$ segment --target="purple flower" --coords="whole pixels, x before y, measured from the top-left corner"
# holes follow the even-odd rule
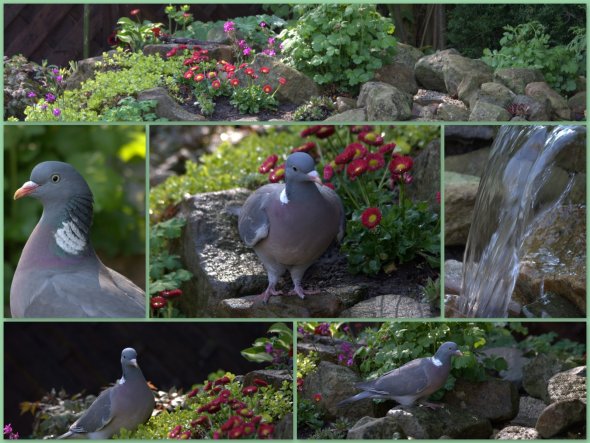
[[[263,21],[261,22],[260,22],[259,26],[263,28],[267,26],[267,24]]]
[[[60,83],[63,81],[63,77],[62,75],[58,75],[57,77],[56,75],[56,80],[59,84]]]
[[[59,70],[54,68],[52,71],[54,75],[55,75],[59,74]]]
[[[271,354],[273,350],[273,348],[272,343],[268,342],[265,345],[265,352],[269,354]]]
[[[41,106],[41,110],[43,111],[47,110],[47,106],[48,108],[47,104],[42,104]]]
[[[299,334],[304,334],[304,330],[303,326],[298,326],[297,330]]]
[[[32,98],[36,97],[37,95],[34,91],[30,91],[27,95],[27,97]]]
[[[251,52],[251,48],[249,47],[245,47],[243,50],[243,54],[246,56],[248,56]]]
[[[58,108],[54,108],[52,112],[54,116],[59,117],[61,114],[61,110]]]
[[[17,431],[16,433],[12,433],[9,435],[9,439],[19,439],[19,434]]]
[[[271,56],[271,57],[276,55],[276,52],[272,49],[266,49],[261,52],[266,55]]]
[[[269,37],[268,40],[268,44],[270,45],[274,45],[275,41],[275,38],[273,37]]]
[[[243,48],[247,46],[246,43],[246,41],[242,39],[238,41],[238,46],[241,48]]]
[[[8,424],[4,426],[3,431],[4,434],[9,434],[13,432],[13,428],[12,428],[11,424]]]
[[[232,31],[235,31],[235,23],[232,21],[228,21],[226,22],[225,22],[223,27],[225,33],[228,33]]]
[[[47,101],[47,102],[52,103],[56,100],[56,97],[51,93],[47,93],[45,97]]]

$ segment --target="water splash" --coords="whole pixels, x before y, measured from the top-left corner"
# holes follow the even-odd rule
[[[580,126],[558,126],[553,128],[544,126],[506,126],[501,128],[491,150],[489,162],[478,189],[473,218],[464,255],[463,278],[459,309],[464,316],[496,318],[506,317],[519,270],[519,258],[522,245],[535,221],[562,202],[572,188],[575,174],[569,174],[567,180],[556,188],[554,177],[556,159],[561,155],[567,155],[573,143],[585,143],[585,128]]]

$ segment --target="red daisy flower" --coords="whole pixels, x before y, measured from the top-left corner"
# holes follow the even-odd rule
[[[272,91],[272,87],[269,85],[267,84],[263,86],[263,90],[266,94],[270,94]]]
[[[208,430],[210,428],[211,424],[209,417],[205,415],[201,415],[196,419],[192,421],[191,422],[191,427],[195,427],[199,425],[204,427]]]
[[[258,391],[258,387],[254,386],[255,385],[251,385],[246,387],[245,386],[242,390],[242,393],[245,395],[250,395],[255,393]]]
[[[161,28],[157,27],[155,27],[151,29],[152,32],[156,38],[160,36],[161,32]]]
[[[409,156],[394,155],[389,165],[389,169],[392,174],[402,174],[411,170],[413,165],[413,159]]]
[[[170,58],[171,57],[175,55],[176,55],[177,51],[177,48],[175,47],[173,48],[169,51],[166,53],[166,57]]]
[[[198,74],[194,77],[194,81],[199,82],[201,82],[205,78],[204,74],[200,73]]]
[[[160,291],[159,294],[160,295],[168,299],[169,299],[181,296],[184,292],[180,289],[171,289],[173,290],[168,290]]]
[[[235,87],[239,85],[239,80],[237,78],[233,78],[230,80],[230,84]]]
[[[253,76],[255,73],[254,69],[250,67],[249,67],[244,70],[244,71],[246,75]]]
[[[374,128],[373,126],[367,125],[354,125],[350,127],[350,132],[356,134],[363,132],[368,132],[373,130]]]
[[[243,426],[238,426],[238,427],[231,429],[228,433],[228,437],[231,439],[236,439],[240,438],[243,434],[244,430]]]
[[[207,74],[208,78],[211,79],[216,78],[217,74],[216,72],[212,71],[208,73]]]
[[[218,89],[221,87],[221,82],[218,80],[214,80],[211,84],[212,88],[217,90]]]
[[[313,398],[315,402],[319,403],[322,399],[322,395],[321,393],[317,393],[313,395]]]
[[[306,143],[302,145],[292,149],[291,153],[300,152],[308,152],[315,148],[316,148],[316,143],[309,141],[311,142],[306,142]]]
[[[266,66],[262,66],[259,70],[260,73],[264,74],[268,74],[270,71],[271,70],[267,67]]]
[[[285,85],[287,82],[286,78],[282,77],[280,77],[279,76],[278,81],[280,85]]]
[[[368,167],[368,163],[366,159],[356,159],[349,163],[346,171],[348,176],[351,181],[354,181],[357,177],[366,172]]]
[[[335,133],[335,127],[333,126],[324,126],[322,125],[318,131],[314,134],[320,139],[324,139],[329,137]]]
[[[192,78],[194,76],[194,72],[190,70],[187,70],[183,75],[184,78],[188,80]]]
[[[383,137],[378,134],[374,132],[368,132],[364,131],[366,132],[362,132],[358,135],[358,139],[363,142],[369,145],[375,146],[379,146],[382,145],[384,140]]]
[[[272,435],[274,431],[274,426],[271,424],[262,423],[259,425],[258,432],[258,437],[262,439],[267,439],[272,438]]]
[[[268,386],[268,382],[267,382],[264,380],[259,378],[255,378],[253,381],[254,385],[261,386],[259,387],[264,387]]]
[[[193,397],[199,392],[199,388],[194,388],[194,389],[190,391],[187,395],[188,398],[192,398]]]
[[[323,179],[327,181],[331,180],[334,174],[334,168],[329,164],[328,164],[324,166],[323,175]]]
[[[245,423],[243,426],[243,434],[247,436],[250,435],[255,432],[255,425],[252,423]]]
[[[366,158],[368,165],[368,170],[371,171],[376,171],[380,169],[385,165],[385,161],[383,155],[380,153],[368,153],[366,157]]]
[[[311,126],[307,128],[300,132],[300,136],[304,138],[315,134],[319,131],[322,126],[318,125],[314,126]]]
[[[391,152],[395,149],[396,145],[395,143],[389,143],[381,146],[379,148],[378,152],[384,155],[387,153]]]
[[[277,161],[278,161],[278,156],[275,154],[273,154],[268,157],[267,158],[258,169],[259,173],[264,174],[268,173],[275,166]]]
[[[346,149],[350,149],[354,151],[353,159],[364,158],[368,151],[367,148],[360,143],[356,142],[352,142],[354,143],[349,144]]]
[[[349,162],[354,158],[356,151],[355,147],[350,145],[348,145],[344,150],[344,151],[337,155],[334,160],[337,165],[343,165]]]
[[[269,176],[269,181],[272,183],[276,183],[283,179],[285,174],[285,165],[284,163],[272,170]]]
[[[134,9],[130,11],[130,15],[133,16],[135,16],[139,14],[140,13],[140,9]]]
[[[370,207],[363,212],[361,216],[361,221],[364,226],[369,229],[375,228],[380,222],[382,218],[381,211],[376,207]]]
[[[160,296],[156,296],[151,298],[150,303],[151,308],[156,309],[160,309],[167,305],[167,301],[164,297]]]

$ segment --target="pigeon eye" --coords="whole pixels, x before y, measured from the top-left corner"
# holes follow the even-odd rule
[[[58,183],[60,180],[60,175],[56,174],[53,174],[51,177],[51,181],[54,183]]]
[[[292,167],[293,171],[297,172],[297,168],[294,166]]]

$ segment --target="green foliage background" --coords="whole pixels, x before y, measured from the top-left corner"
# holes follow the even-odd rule
[[[13,194],[24,182],[28,181],[33,167],[40,162],[51,160],[65,161],[71,164],[85,177],[94,195],[94,220],[92,228],[92,242],[102,260],[116,259],[128,256],[141,256],[128,267],[145,268],[145,260],[141,258],[145,253],[145,163],[146,147],[145,130],[143,126],[56,126],[19,125],[4,127],[4,209],[5,213],[4,226],[4,294],[7,303],[13,273],[25,243],[41,215],[43,209],[41,203],[29,197],[14,202]],[[144,281],[138,281],[139,286],[144,286]],[[126,269],[117,269],[125,275]]]
[[[577,4],[532,4],[481,4],[477,5],[469,4],[447,6],[447,46],[456,48],[465,56],[478,59],[482,54],[484,48],[499,49],[504,26],[509,25],[513,26],[534,20],[538,21],[545,26],[551,38],[550,45],[567,44],[572,38],[569,28],[575,26],[586,27],[586,5]]]

